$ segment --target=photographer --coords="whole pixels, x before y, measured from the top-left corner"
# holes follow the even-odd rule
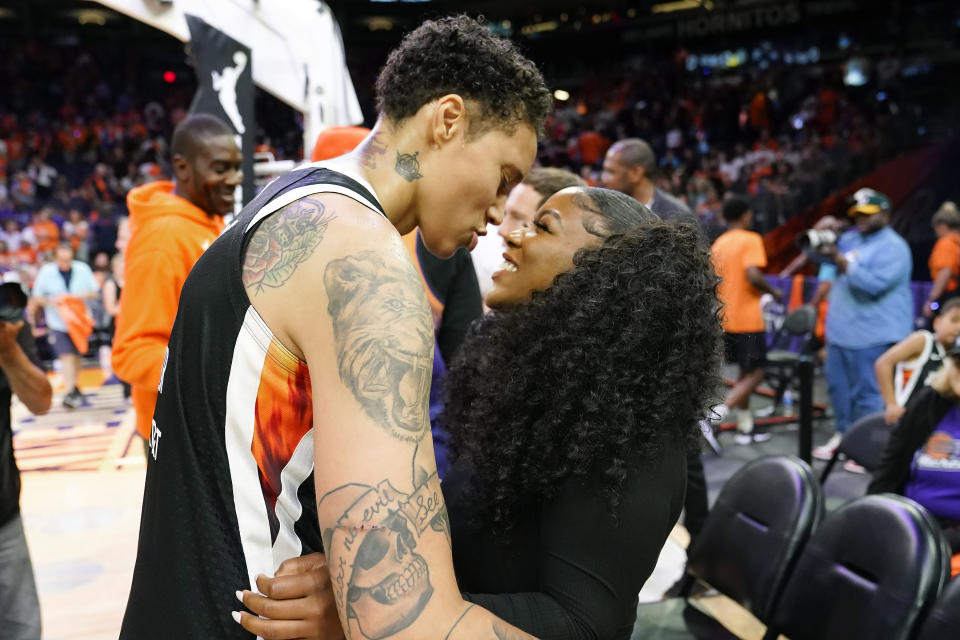
[[[5,283],[0,286],[0,603],[4,604],[0,612],[0,627],[6,640],[39,640],[41,623],[38,596],[19,509],[20,479],[13,451],[10,407],[13,393],[17,396],[32,413],[40,415],[49,411],[52,393],[51,387],[40,365],[30,327],[22,320],[27,299],[19,282],[8,281],[10,274],[5,274]]]
[[[885,195],[870,189],[861,189],[852,196],[854,201],[847,214],[854,218],[854,227],[842,235],[836,244],[820,251],[833,258],[837,276],[830,290],[826,327],[827,353],[825,372],[836,421],[836,432],[826,444],[814,449],[813,456],[829,460],[846,429],[858,419],[871,413],[885,410],[873,367],[875,360],[891,346],[908,336],[912,325],[912,296],[909,288],[912,260],[908,244],[888,226],[891,205]]]

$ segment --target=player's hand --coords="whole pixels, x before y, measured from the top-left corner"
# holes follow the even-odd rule
[[[254,614],[239,612],[239,622],[244,629],[267,640],[306,639],[311,640],[339,640],[344,637],[339,618],[324,554],[316,553],[287,560],[281,564],[273,579],[262,575],[257,577],[258,595],[249,591],[238,592],[244,605]]]
[[[933,315],[932,301],[929,301],[924,304],[922,311],[922,315],[926,318],[931,318]]]
[[[891,425],[897,422],[901,418],[905,411],[905,408],[895,404],[887,404],[885,407],[885,420],[888,425]]]
[[[23,327],[24,321],[14,322],[0,322],[0,356],[6,355],[15,348],[18,348],[17,336]]]

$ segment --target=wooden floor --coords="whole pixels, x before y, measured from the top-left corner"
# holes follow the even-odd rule
[[[135,432],[133,411],[123,398],[120,385],[101,385],[102,375],[97,371],[85,371],[80,383],[92,406],[70,411],[60,405],[61,393],[57,393],[50,414],[34,418],[16,400],[13,409],[14,444],[22,478],[21,506],[41,601],[44,640],[116,640],[128,594],[136,552],[145,465],[142,441]],[[655,601],[682,573],[688,536],[678,525],[664,547],[657,567],[640,594],[641,601]],[[760,640],[764,628],[742,608],[723,597],[703,598],[702,604],[744,640]]]
[[[55,397],[53,410],[45,416],[33,417],[17,402],[13,408],[14,443],[22,480],[22,512],[41,601],[44,640],[105,640],[117,637],[131,578],[136,549],[145,465],[142,443],[134,430],[133,413],[123,398],[120,385],[99,386],[102,376],[97,372],[85,372],[80,384],[93,406],[70,411],[60,406],[60,393]]]

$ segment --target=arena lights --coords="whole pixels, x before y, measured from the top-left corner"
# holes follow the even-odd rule
[[[111,16],[108,12],[98,9],[79,9],[68,13],[76,18],[80,25],[87,25],[104,26]]]
[[[670,13],[679,11],[683,11],[701,8],[708,10],[713,10],[713,4],[712,0],[677,0],[670,2],[666,2],[653,5],[652,9],[652,13]]]
[[[570,99],[570,95],[568,91],[560,89],[555,90],[553,95],[556,100],[561,101],[566,101]]]
[[[531,35],[544,32],[554,31],[559,27],[559,23],[556,21],[547,21],[545,22],[538,22],[522,27],[521,32],[524,35]]]
[[[393,29],[396,24],[392,18],[384,16],[370,16],[364,20],[369,31],[389,31]]]
[[[745,49],[731,50],[709,53],[689,54],[685,60],[685,67],[689,71],[730,68],[751,65],[764,69],[775,63],[781,63],[785,65],[807,65],[817,63],[821,57],[821,52],[818,46],[812,46],[808,49],[792,51],[788,50],[778,50],[765,42],[748,54]]]

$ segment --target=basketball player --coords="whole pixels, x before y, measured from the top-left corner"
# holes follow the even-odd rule
[[[292,171],[269,185],[200,259],[185,283],[164,366],[152,427],[138,557],[120,638],[250,638],[238,623],[240,605],[223,585],[256,591],[258,574],[271,575],[285,559],[324,549],[342,628],[350,638],[420,638],[529,637],[461,598],[452,567],[446,511],[437,477],[427,411],[434,333],[425,293],[400,236],[418,225],[426,248],[441,258],[476,242],[488,222],[501,222],[494,204],[527,173],[535,158],[537,134],[552,101],[539,73],[511,44],[467,16],[424,22],[391,54],[377,81],[379,120],[363,145],[347,156]]]

